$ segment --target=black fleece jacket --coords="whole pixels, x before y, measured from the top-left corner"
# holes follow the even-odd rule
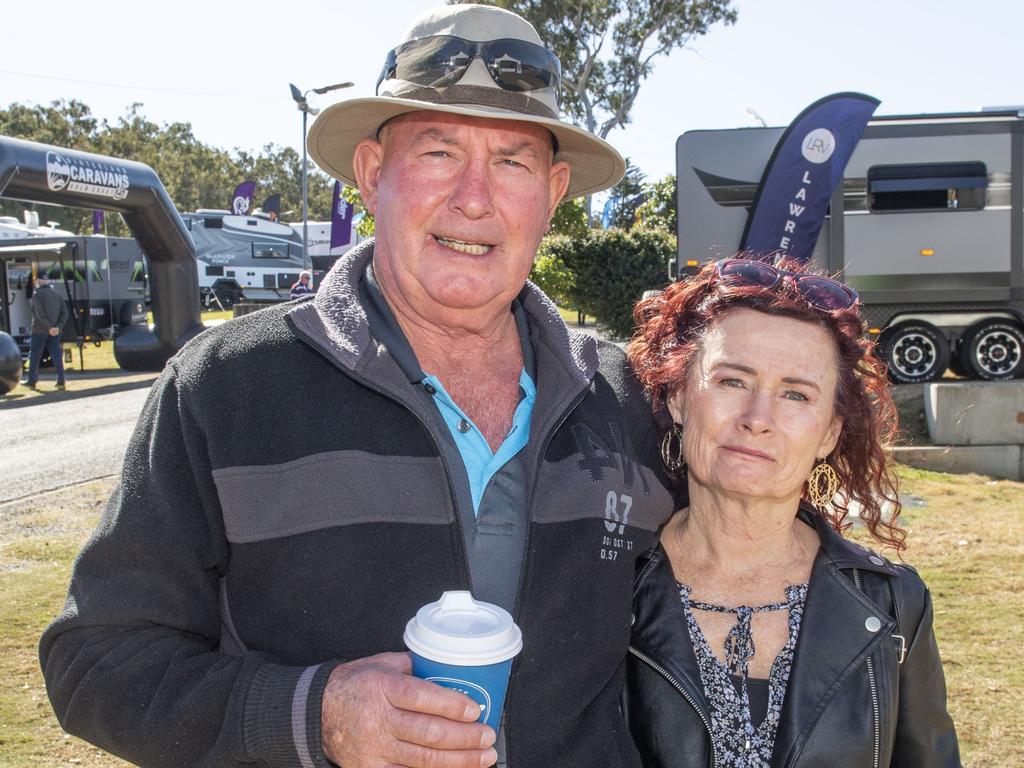
[[[47,689],[60,722],[69,731],[143,766],[326,766],[319,735],[323,687],[335,664],[385,651],[401,651],[404,624],[417,608],[448,589],[471,588],[451,483],[428,398],[412,397],[410,382],[369,332],[356,287],[372,254],[372,242],[341,259],[315,297],[253,313],[201,334],[171,361],[154,386],[127,451],[122,476],[99,526],[76,563],[65,609],[42,637],[40,649]],[[515,660],[506,707],[507,758],[512,768],[543,766],[639,766],[639,759],[618,707],[629,637],[631,584],[636,560],[674,507],[656,449],[650,407],[617,348],[567,330],[547,298],[529,284],[520,296],[536,354],[538,394],[529,437],[529,514],[526,553],[514,614],[524,633],[524,648]]]

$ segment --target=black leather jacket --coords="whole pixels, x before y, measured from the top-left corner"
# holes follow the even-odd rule
[[[801,508],[800,517],[815,526],[822,544],[812,569],[801,627],[771,761],[772,768],[878,767],[921,768],[961,766],[956,732],[946,709],[945,682],[932,625],[932,606],[927,588],[912,567],[894,564],[843,538],[809,508]],[[660,547],[638,565],[634,599],[634,623],[625,704],[633,735],[647,768],[703,768],[720,764],[712,749],[709,734],[710,719],[675,580],[666,554]]]

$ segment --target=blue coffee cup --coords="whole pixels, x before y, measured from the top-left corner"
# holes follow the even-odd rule
[[[481,706],[480,721],[497,730],[500,723],[512,660],[522,647],[522,634],[509,613],[496,605],[474,600],[468,591],[452,591],[444,593],[438,601],[423,606],[407,624],[404,640],[412,655],[412,674],[417,677],[464,693]]]

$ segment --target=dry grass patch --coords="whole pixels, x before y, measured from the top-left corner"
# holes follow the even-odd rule
[[[68,764],[104,768],[129,765],[62,731],[54,716],[45,692],[37,654],[38,637],[63,605],[73,559],[98,520],[113,481],[104,479],[41,495],[34,500],[0,505],[0,623],[4,628],[0,649],[0,765],[8,767]]]
[[[1020,746],[1024,741],[1024,572],[1024,484],[973,475],[952,475],[901,467],[901,495],[907,502],[900,520],[908,532],[905,560],[917,569],[931,590],[935,609],[935,629],[946,672],[949,707],[957,727],[964,762],[968,767],[1021,766]]]

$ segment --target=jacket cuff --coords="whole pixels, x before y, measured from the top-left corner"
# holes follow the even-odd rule
[[[243,734],[245,749],[250,758],[261,761],[271,768],[293,766],[304,768],[329,768],[330,764],[324,756],[321,735],[321,709],[323,693],[334,664],[322,664],[305,668],[266,664],[256,671],[246,698],[243,717]]]

